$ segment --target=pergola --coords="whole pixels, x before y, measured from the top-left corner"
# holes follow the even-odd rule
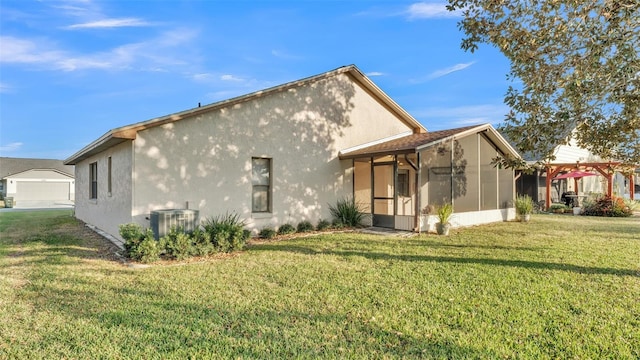
[[[629,181],[630,189],[630,198],[634,200],[634,171],[638,165],[631,165],[618,162],[593,162],[583,163],[577,162],[575,163],[550,163],[545,165],[546,169],[546,206],[548,210],[551,204],[551,182],[558,174],[564,171],[596,171],[607,180],[607,194],[610,198],[613,194],[613,177],[616,171],[625,175]],[[574,178],[575,190],[577,187],[579,178]]]

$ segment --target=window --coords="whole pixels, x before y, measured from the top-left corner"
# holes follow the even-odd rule
[[[397,186],[398,196],[405,197],[409,197],[409,171],[405,169],[400,169],[402,170],[398,170],[397,179]]]
[[[252,158],[252,212],[270,212],[271,167],[271,159],[265,158]]]
[[[112,157],[108,157],[108,161],[107,166],[108,166],[107,171],[108,172],[107,179],[107,183],[108,189],[107,191],[109,196],[111,196],[112,188]]]
[[[97,199],[97,183],[98,173],[97,162],[94,162],[89,165],[90,174],[89,178],[90,188],[90,199]]]

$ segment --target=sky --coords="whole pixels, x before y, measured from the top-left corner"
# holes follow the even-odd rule
[[[510,82],[506,78],[509,68],[508,60],[495,48],[484,44],[473,54],[459,48],[464,34],[457,29],[461,14],[446,11],[444,2],[353,0],[298,1],[136,0],[1,0],[0,5],[0,157],[65,159],[111,129],[235,97],[353,64],[430,131],[487,123],[497,126],[509,109],[502,101]]]

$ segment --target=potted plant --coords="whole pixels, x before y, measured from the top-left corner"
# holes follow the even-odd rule
[[[437,216],[439,221],[436,225],[436,230],[439,235],[448,235],[451,224],[450,225],[450,220],[453,213],[453,206],[450,204],[445,204],[438,208],[437,212]]]
[[[530,217],[533,210],[533,201],[531,197],[527,195],[518,195],[515,202],[515,206],[517,214],[519,217],[520,221],[527,222],[530,220]]]

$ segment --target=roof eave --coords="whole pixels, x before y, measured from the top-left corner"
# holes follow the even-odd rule
[[[348,65],[323,73],[283,84],[248,94],[187,110],[114,129],[105,134],[68,158],[64,161],[64,165],[74,165],[78,162],[94,155],[110,147],[128,140],[135,140],[139,131],[173,122],[214,110],[223,108],[296,87],[344,73],[348,74],[378,99],[411,128],[414,133],[423,133],[428,130],[379,88],[354,65]]]
[[[3,180],[13,177],[20,174],[35,170],[42,171],[51,171],[67,176],[74,179],[74,175],[57,169],[51,168],[32,168],[34,169],[30,169],[22,171],[21,171],[7,175],[1,178]]]
[[[134,140],[136,136],[137,132],[122,130],[125,128],[120,128],[109,131],[98,139],[89,144],[62,162],[65,165],[75,165],[79,162],[86,159],[107,149],[128,140]]]

